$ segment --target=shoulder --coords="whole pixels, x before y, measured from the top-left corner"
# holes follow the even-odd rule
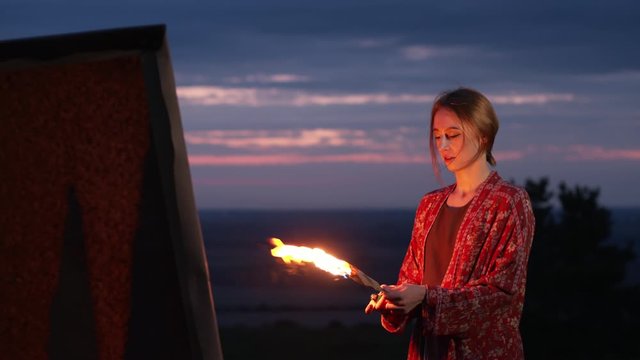
[[[508,208],[517,212],[524,211],[531,209],[531,205],[529,196],[525,189],[521,187],[502,179],[499,175],[495,174],[495,179],[493,179],[492,185],[487,198],[497,205],[504,208]]]
[[[438,189],[434,190],[423,195],[420,200],[417,208],[417,212],[419,213],[427,211],[427,210],[436,208],[440,203],[444,201],[455,185],[454,184]]]
[[[423,198],[434,197],[445,196],[455,187],[455,183],[450,185],[446,186],[432,191],[427,193],[423,196]]]
[[[506,195],[513,198],[528,197],[528,195],[525,189],[519,186],[509,182],[499,177],[498,181],[496,181],[494,189],[498,192]]]
[[[494,184],[488,199],[496,214],[501,215],[497,217],[508,223],[513,223],[517,227],[522,229],[523,239],[527,239],[531,240],[533,236],[535,224],[535,217],[533,211],[532,204],[529,196],[525,189],[500,178]]]
[[[455,186],[455,184],[451,184],[451,185],[446,186],[432,191],[427,193],[422,196],[420,203],[422,203],[434,201],[444,198],[450,193]]]

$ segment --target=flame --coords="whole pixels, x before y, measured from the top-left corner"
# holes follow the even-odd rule
[[[288,264],[293,262],[298,264],[307,263],[312,263],[317,267],[334,275],[339,276],[348,277],[352,272],[350,264],[327,253],[323,250],[318,248],[312,248],[300,246],[285,245],[279,238],[271,238],[271,244],[275,246],[271,251],[272,256],[282,258],[283,261]]]

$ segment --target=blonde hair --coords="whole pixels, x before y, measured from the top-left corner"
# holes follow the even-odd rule
[[[441,109],[445,108],[455,113],[460,120],[462,124],[463,129],[470,129],[480,138],[478,151],[475,156],[471,161],[475,161],[483,152],[486,152],[486,161],[492,166],[496,166],[496,161],[492,154],[492,149],[499,126],[499,122],[497,116],[491,103],[485,96],[478,91],[470,88],[460,87],[460,88],[443,92],[436,97],[431,112],[430,132],[429,130],[430,139],[429,144],[433,169],[439,179],[440,173],[437,161],[437,153],[434,141],[433,132],[433,127],[435,114]]]

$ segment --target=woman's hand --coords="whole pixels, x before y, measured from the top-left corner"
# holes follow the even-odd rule
[[[426,294],[426,288],[424,285],[406,284],[399,285],[381,285],[382,292],[385,304],[383,305],[386,310],[395,311],[399,311],[405,314],[411,312],[414,308],[422,303]]]
[[[365,309],[365,313],[369,314],[375,310],[386,316],[391,315],[407,314],[410,312],[424,300],[426,293],[426,287],[422,285],[407,284],[397,285],[381,285],[382,291],[378,294],[371,295],[371,300]]]
[[[377,294],[372,294],[370,300],[369,304],[365,307],[365,314],[369,314],[376,310],[380,312],[384,315],[390,315],[391,311],[386,309],[386,304],[387,302],[383,292],[382,291]]]

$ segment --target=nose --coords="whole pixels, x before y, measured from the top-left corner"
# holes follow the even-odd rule
[[[446,136],[441,136],[439,140],[439,144],[438,148],[442,150],[448,148],[450,144],[449,138],[448,140]]]

